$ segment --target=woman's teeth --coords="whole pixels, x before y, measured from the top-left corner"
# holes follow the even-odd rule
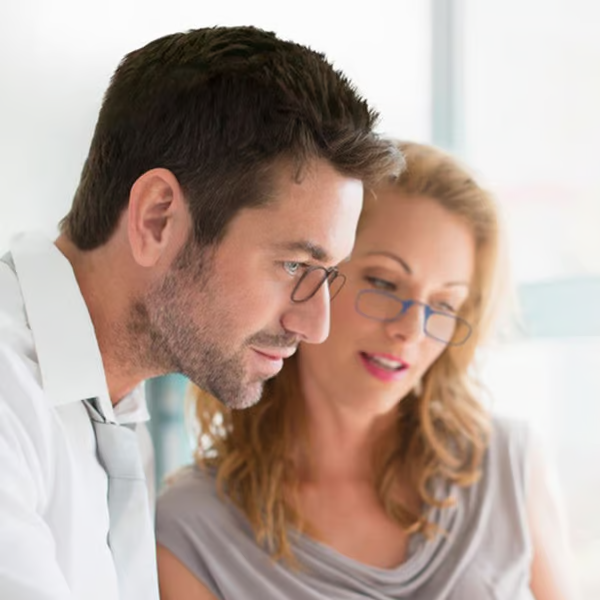
[[[405,365],[403,363],[389,359],[381,357],[366,354],[364,355],[370,362],[388,370],[393,370],[393,371],[402,369]]]

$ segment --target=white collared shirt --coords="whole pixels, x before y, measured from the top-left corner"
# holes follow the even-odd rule
[[[138,423],[149,419],[141,386],[112,408],[101,357],[92,322],[69,262],[50,240],[29,233],[16,239],[10,249],[17,275],[4,262],[0,262],[0,600],[115,600],[119,598],[115,568],[107,541],[109,522],[107,503],[107,477],[97,458],[94,431],[82,400],[97,397],[106,417],[116,422]]]

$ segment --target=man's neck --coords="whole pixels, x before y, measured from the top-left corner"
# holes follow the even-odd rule
[[[153,376],[151,372],[146,373],[139,367],[135,349],[137,340],[131,340],[131,334],[128,330],[127,321],[129,302],[132,292],[132,277],[127,274],[127,265],[121,254],[117,255],[109,245],[87,251],[80,250],[66,235],[61,235],[55,242],[56,246],[70,262],[93,325],[101,355],[111,402],[115,405],[144,379]]]

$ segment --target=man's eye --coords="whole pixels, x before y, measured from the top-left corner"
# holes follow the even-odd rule
[[[291,276],[296,276],[303,266],[303,263],[295,261],[284,261],[283,266],[284,270]]]

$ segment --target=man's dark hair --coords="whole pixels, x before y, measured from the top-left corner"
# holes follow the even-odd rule
[[[224,235],[228,224],[240,209],[266,203],[273,184],[272,169],[287,159],[298,169],[312,159],[325,159],[341,174],[368,182],[399,173],[402,160],[393,145],[372,133],[377,117],[343,74],[334,70],[324,56],[303,46],[278,39],[274,34],[251,27],[214,27],[165,36],[126,56],[113,76],[103,102],[88,155],[70,212],[62,221],[62,229],[81,250],[93,249],[108,241],[128,203],[130,190],[135,180],[148,170],[161,167],[172,171],[182,187],[194,224],[194,239],[201,244],[217,243]]]

